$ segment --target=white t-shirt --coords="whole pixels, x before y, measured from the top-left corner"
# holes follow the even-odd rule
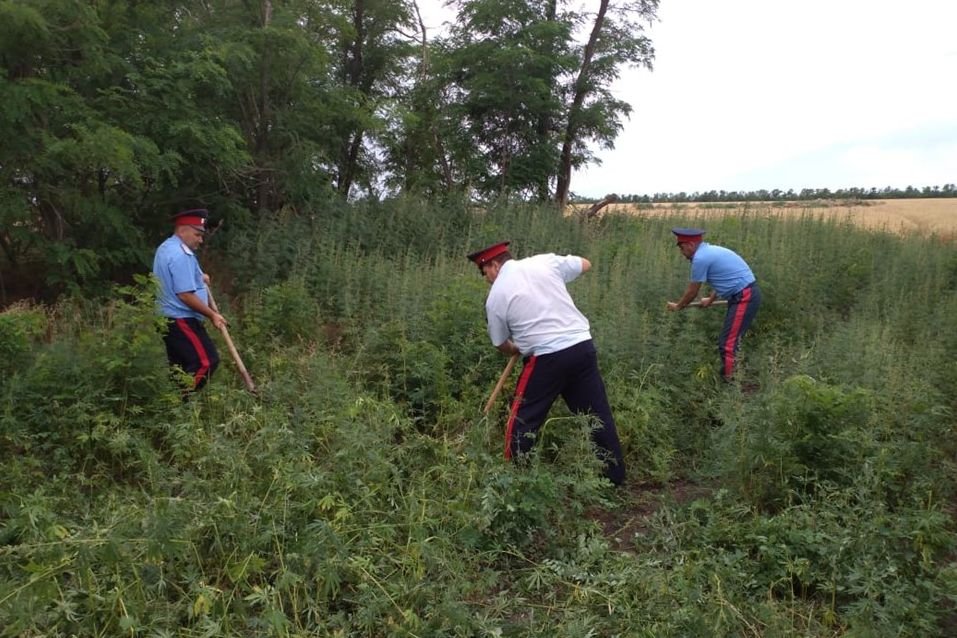
[[[500,346],[510,338],[524,356],[550,354],[591,339],[589,322],[574,304],[564,284],[577,278],[583,271],[581,258],[573,255],[561,256],[549,253],[518,260],[510,260],[503,263],[486,299],[486,310],[488,321],[488,332],[494,346]]]

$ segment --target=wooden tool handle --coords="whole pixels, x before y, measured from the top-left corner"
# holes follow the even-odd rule
[[[221,325],[220,330],[226,343],[229,351],[242,377],[247,390],[251,393],[256,394],[257,390],[256,386],[245,366],[230,336],[226,325]],[[213,296],[211,289],[207,285],[207,291],[210,307],[214,312],[219,313],[219,311]]]
[[[727,305],[729,301],[725,300],[714,300],[708,307],[714,306]],[[690,303],[686,306],[693,307],[702,307],[701,301],[695,301]]]
[[[497,397],[509,376],[513,368],[519,357],[518,353],[511,356],[507,364],[483,409],[483,413],[486,414],[490,411]]]

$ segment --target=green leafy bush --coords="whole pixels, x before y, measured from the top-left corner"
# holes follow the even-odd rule
[[[27,449],[34,448],[71,467],[84,464],[84,459],[112,459],[117,456],[136,455],[134,448],[142,444],[142,435],[130,426],[130,418],[164,409],[178,400],[170,379],[161,337],[162,322],[155,314],[152,282],[143,276],[136,285],[118,290],[129,300],[118,299],[103,306],[88,306],[79,300],[62,302],[54,314],[67,318],[60,338],[37,349],[35,358],[8,382],[4,413],[0,419],[0,432],[17,445]]]
[[[17,372],[27,366],[33,354],[38,338],[46,332],[47,322],[47,315],[40,309],[23,304],[9,307],[0,313],[0,393],[8,379]]]
[[[724,477],[728,484],[737,486],[748,500],[762,508],[778,509],[787,505],[793,495],[813,495],[818,488],[829,485],[846,486],[852,481],[868,451],[866,431],[871,414],[871,399],[868,393],[858,390],[846,390],[820,382],[806,376],[796,376],[787,380],[746,411],[741,421],[732,420],[717,433],[718,454],[726,472]]]
[[[253,340],[264,338],[278,340],[282,342],[312,341],[317,338],[321,321],[319,306],[300,279],[291,279],[267,287],[247,301],[244,315],[241,324],[243,334]]]
[[[449,398],[451,381],[448,372],[449,357],[438,347],[429,342],[409,339],[402,325],[393,323],[369,331],[363,341],[366,345],[357,355],[357,366],[364,384],[381,391],[392,400],[407,407],[416,419],[428,421],[433,418]]]

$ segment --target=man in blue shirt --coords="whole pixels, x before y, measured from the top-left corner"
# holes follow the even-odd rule
[[[667,303],[668,310],[675,311],[683,309],[697,297],[702,283],[708,283],[712,289],[710,295],[700,300],[700,307],[708,307],[719,297],[729,301],[723,328],[718,341],[718,350],[721,361],[721,373],[724,380],[730,381],[733,376],[736,354],[741,338],[751,325],[761,303],[761,293],[751,269],[745,261],[732,250],[703,242],[704,230],[693,228],[675,228],[671,230],[676,237],[677,245],[683,256],[692,262],[690,281],[683,295],[678,301]]]
[[[565,286],[591,268],[588,259],[571,255],[542,254],[519,260],[513,259],[508,249],[509,242],[503,242],[468,255],[491,285],[485,306],[488,322],[488,332],[493,345],[505,355],[523,355],[523,368],[517,384],[505,434],[505,459],[529,453],[555,399],[561,395],[572,413],[596,415],[600,426],[590,433],[604,464],[604,474],[613,484],[620,485],[625,479],[625,468],[618,436],[600,371],[588,321],[575,305]]]
[[[209,306],[208,284],[210,279],[200,268],[195,252],[203,244],[208,213],[205,209],[190,209],[174,215],[174,234],[157,247],[152,270],[159,282],[158,313],[167,318],[167,331],[164,338],[170,365],[178,367],[192,376],[192,384],[187,393],[202,388],[216,369],[220,361],[218,353],[203,325],[204,318],[209,318],[217,329],[227,325],[226,319]]]

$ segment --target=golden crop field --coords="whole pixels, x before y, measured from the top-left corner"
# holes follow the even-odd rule
[[[615,213],[638,213],[643,215],[672,214],[679,210],[693,209],[696,217],[721,216],[749,211],[772,215],[797,216],[808,214],[846,218],[863,227],[897,233],[916,233],[926,235],[936,234],[947,239],[957,238],[957,198],[868,200],[851,202],[818,202],[732,203],[640,204],[621,203],[611,204],[601,211],[602,214]]]

